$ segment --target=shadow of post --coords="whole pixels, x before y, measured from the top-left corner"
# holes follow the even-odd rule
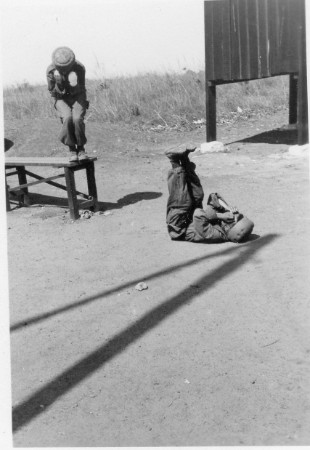
[[[227,145],[230,145],[236,143],[256,143],[277,144],[296,145],[298,138],[296,129],[289,130],[281,129],[276,129],[257,134],[249,137],[232,142]]]
[[[229,273],[235,272],[238,268],[246,263],[256,252],[276,238],[276,234],[271,234],[252,242],[249,246],[244,246],[245,250],[240,253],[209,273],[195,280],[195,284],[202,288],[197,291],[189,287],[165,301],[148,312],[135,322],[114,336],[106,343],[64,371],[50,382],[40,389],[35,392],[27,399],[13,408],[13,431],[15,432],[21,428],[43,412],[64,394],[73,388],[110,360],[123,351],[130,345],[171,315],[184,305],[191,301],[199,294],[209,289],[216,283],[220,281]]]
[[[140,277],[124,283],[123,283],[115,287],[106,290],[92,296],[89,296],[81,300],[73,302],[59,308],[24,319],[11,325],[10,330],[12,332],[17,331],[27,326],[31,326],[45,320],[47,320],[57,315],[69,312],[73,309],[79,308],[95,301],[102,300],[102,299],[121,291],[127,288],[132,287],[142,280]],[[148,281],[163,277],[161,276],[171,274],[181,269],[192,266],[197,265],[203,261],[217,257],[217,258],[232,254],[242,248],[240,245],[235,245],[222,251],[209,254],[196,258],[190,260],[158,271],[144,277],[144,280]],[[248,242],[258,239],[260,236],[253,233],[248,240]],[[210,247],[210,244],[205,244],[198,244]]]

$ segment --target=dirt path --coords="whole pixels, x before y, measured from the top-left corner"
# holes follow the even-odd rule
[[[310,444],[309,334],[309,188],[308,159],[288,158],[283,136],[295,141],[292,133],[259,134],[285,124],[284,112],[272,117],[253,120],[238,126],[220,126],[218,139],[230,144],[230,153],[195,155],[194,159],[206,193],[219,192],[255,222],[255,239],[245,244],[202,245],[170,241],[165,229],[166,179],[168,163],[162,152],[166,146],[187,141],[204,142],[204,129],[186,133],[144,133],[89,123],[89,151],[97,154],[96,174],[100,205],[104,213],[72,224],[65,209],[44,205],[47,195],[62,195],[47,186],[35,198],[38,206],[16,209],[8,214],[8,239],[14,434],[14,444],[19,447],[122,446],[303,445]],[[14,152],[38,151],[40,139],[38,129],[47,130],[43,124],[34,123],[31,143],[23,138],[15,125],[7,126],[8,136],[16,142]],[[54,133],[46,137],[46,151],[56,154]],[[134,288],[139,281],[146,281],[148,289],[140,292]],[[239,142],[251,136],[250,142]],[[55,132],[56,123],[49,128]]]

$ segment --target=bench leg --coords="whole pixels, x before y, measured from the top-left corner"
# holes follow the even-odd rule
[[[216,141],[216,85],[211,82],[207,82],[206,85],[206,120],[207,142]]]
[[[68,200],[70,212],[70,215],[71,219],[76,220],[79,218],[79,214],[78,203],[77,199],[75,181],[74,170],[73,170],[69,167],[64,167],[67,190]]]
[[[10,211],[11,209],[10,204],[9,191],[7,181],[5,178],[6,197],[6,211]]]
[[[93,198],[93,205],[92,210],[96,211],[97,207],[97,200],[98,202],[97,195],[97,190],[95,178],[95,171],[94,162],[89,162],[86,167],[88,190],[89,195]]]
[[[26,174],[25,167],[21,166],[17,166],[16,168],[18,173],[18,177],[19,183],[20,185],[27,184],[27,178]],[[29,194],[28,189],[27,187],[21,189],[23,193],[23,196],[22,201],[24,205],[29,206],[30,204]]]

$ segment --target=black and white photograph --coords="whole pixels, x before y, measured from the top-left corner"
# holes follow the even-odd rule
[[[1,209],[1,327],[0,448],[227,447],[310,446],[310,277],[309,92],[310,4],[305,0],[3,0],[0,5],[1,44],[0,52],[2,172]]]

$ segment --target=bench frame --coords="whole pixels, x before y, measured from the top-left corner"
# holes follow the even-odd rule
[[[30,206],[30,201],[28,187],[42,183],[45,183],[61,189],[66,190],[68,198],[68,203],[71,219],[76,220],[79,218],[79,208],[77,195],[87,200],[80,205],[96,211],[98,201],[95,177],[95,171],[94,162],[98,158],[92,157],[87,161],[79,162],[69,163],[66,158],[22,157],[6,157],[5,161],[6,177],[6,207],[7,211],[11,211],[10,200],[10,194],[18,196],[19,206]],[[44,166],[62,168],[64,172],[54,176],[48,177],[43,177],[28,170],[26,170],[26,166]],[[88,190],[88,195],[81,192],[76,189],[75,176],[75,172],[80,170],[86,170]],[[10,188],[7,183],[7,177],[17,175],[19,184],[17,187]],[[66,185],[52,181],[59,178],[65,178]],[[27,175],[35,179],[37,181],[27,182]],[[14,171],[6,172],[13,169]]]

